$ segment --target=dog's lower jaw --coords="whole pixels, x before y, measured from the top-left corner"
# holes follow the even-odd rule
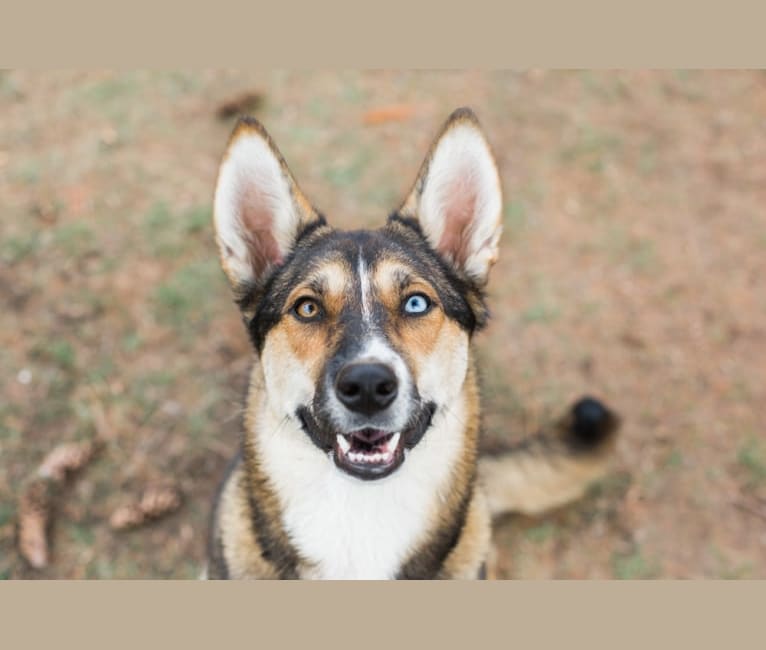
[[[422,548],[435,548],[452,537],[459,546],[463,524],[478,518],[473,498],[461,517],[451,516],[471,488],[475,446],[475,431],[468,431],[464,424],[473,408],[466,394],[452,408],[452,418],[437,412],[430,427],[418,445],[407,453],[407,460],[391,475],[382,481],[361,481],[338,469],[301,429],[297,421],[284,425],[275,433],[278,422],[266,408],[248,418],[254,425],[249,434],[259,470],[266,478],[271,493],[254,496],[276,502],[280,505],[279,524],[303,561],[298,569],[298,577],[333,579],[387,579],[397,577]],[[427,565],[412,564],[418,577],[436,577],[445,558],[437,558],[438,562]],[[467,572],[477,571],[486,553],[486,544],[476,542],[471,545],[476,558]],[[445,521],[450,521],[451,531],[441,531]],[[450,516],[445,517],[444,508],[450,509]]]

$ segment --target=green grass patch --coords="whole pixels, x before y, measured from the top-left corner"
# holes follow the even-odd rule
[[[54,424],[61,425],[69,420],[72,416],[72,408],[70,400],[66,397],[55,396],[49,397],[41,401],[35,409],[33,416],[33,426],[42,428]]]
[[[124,351],[129,352],[134,352],[138,350],[143,344],[143,340],[141,336],[138,332],[130,332],[123,336],[121,342],[121,346]]]
[[[340,188],[347,188],[356,184],[359,182],[372,157],[368,151],[362,151],[355,154],[348,163],[339,165],[331,165],[322,173],[325,180],[334,186]]]
[[[106,380],[116,372],[114,361],[110,356],[100,355],[93,364],[88,364],[86,371],[89,382],[94,383],[100,383]]]
[[[646,141],[641,145],[639,155],[638,168],[642,175],[649,176],[655,172],[657,168],[657,146],[655,142],[651,141]]]
[[[14,519],[15,515],[15,508],[12,503],[4,502],[0,502],[0,527],[4,526],[9,523]]]
[[[530,528],[525,531],[525,537],[532,542],[539,544],[543,543],[554,537],[557,531],[557,528],[555,524],[551,522],[546,522],[540,525]]]
[[[514,199],[507,202],[504,207],[503,215],[504,223],[512,237],[519,233],[527,224],[528,218],[528,210],[525,201]]]
[[[156,290],[154,297],[155,312],[159,321],[176,327],[182,332],[207,323],[211,314],[212,306],[210,295],[216,291],[221,280],[221,276],[217,260],[213,259],[191,263],[180,269]]]
[[[655,243],[652,239],[630,236],[620,225],[612,225],[607,228],[601,247],[606,253],[613,264],[625,264],[636,273],[646,274],[660,269],[660,264]]]
[[[69,342],[64,340],[52,342],[47,348],[50,357],[60,368],[68,370],[74,368],[76,361],[76,355],[74,347]]]
[[[737,455],[737,461],[746,470],[746,475],[747,483],[752,486],[760,485],[766,482],[766,453],[763,442],[751,436],[740,448]]]
[[[72,257],[77,257],[82,255],[93,248],[95,237],[93,231],[89,225],[82,221],[76,221],[62,225],[55,229],[53,239],[54,246],[60,249],[68,255]]]
[[[92,527],[92,525],[72,523],[67,526],[67,535],[75,544],[88,547],[93,545],[95,538]]]
[[[521,313],[521,318],[524,323],[545,323],[554,321],[560,316],[560,310],[554,305],[544,300],[541,300],[536,302]]]
[[[23,92],[19,84],[12,74],[10,70],[0,71],[0,98],[7,100],[15,100],[23,98]]]
[[[176,375],[172,370],[161,370],[144,373],[134,378],[130,383],[129,390],[126,396],[128,406],[132,409],[136,407],[146,415],[153,411],[161,400],[166,396],[169,387],[175,383]]]
[[[620,579],[626,580],[647,579],[659,577],[659,569],[655,563],[647,560],[642,554],[639,549],[629,554],[623,554],[615,553],[612,557],[612,568],[614,577]]]
[[[159,257],[175,256],[189,245],[188,236],[201,232],[212,226],[212,212],[209,205],[195,206],[180,213],[174,213],[165,202],[154,203],[144,217],[141,227],[144,239],[152,255]]]
[[[607,476],[591,485],[587,491],[587,498],[594,498],[605,497],[609,498],[620,499],[626,494],[632,483],[632,478],[628,472],[618,472]]]
[[[91,579],[114,579],[114,570],[112,565],[109,561],[102,559],[96,559],[89,563],[86,568],[86,578]]]
[[[12,177],[15,181],[28,185],[36,184],[41,178],[41,166],[39,161],[34,160],[26,160],[20,164],[13,170]]]
[[[574,143],[561,150],[561,160],[568,164],[582,164],[590,171],[596,173],[602,171],[608,159],[617,153],[622,145],[620,138],[614,134],[589,127],[580,129]]]
[[[211,227],[213,217],[211,207],[207,205],[193,207],[183,213],[180,218],[181,225],[184,231],[188,233],[196,233],[201,232]]]
[[[683,464],[683,457],[680,451],[676,449],[671,452],[665,460],[664,465],[666,468],[670,468],[675,469],[680,468]]]
[[[612,102],[629,97],[629,89],[625,81],[611,73],[605,75],[604,73],[587,70],[581,72],[580,76],[583,86],[588,93],[600,99]]]
[[[74,369],[76,362],[76,354],[74,346],[66,340],[60,339],[50,340],[46,339],[35,344],[31,351],[33,357],[54,364],[63,370],[68,371]]]
[[[173,222],[173,216],[166,203],[159,201],[153,204],[145,216],[143,224],[144,233],[148,237],[153,237],[169,228]]]
[[[18,263],[38,250],[40,245],[40,239],[38,234],[33,232],[4,239],[0,245],[0,256],[3,262],[10,264]]]

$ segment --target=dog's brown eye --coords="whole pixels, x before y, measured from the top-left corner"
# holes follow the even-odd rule
[[[309,321],[317,319],[321,314],[321,310],[319,305],[315,300],[308,298],[302,298],[294,306],[293,311],[300,320]]]

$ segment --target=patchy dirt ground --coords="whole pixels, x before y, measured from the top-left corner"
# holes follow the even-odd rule
[[[308,196],[339,226],[378,225],[407,189],[436,129],[455,106],[474,107],[496,149],[507,193],[502,257],[491,278],[492,325],[477,340],[482,361],[487,437],[514,438],[530,432],[583,393],[599,394],[620,411],[625,422],[613,472],[581,501],[537,520],[511,516],[497,523],[499,577],[618,578],[667,577],[766,578],[766,92],[766,75],[760,72],[688,72],[242,73],[209,71],[198,73],[0,73],[0,100],[0,577],[78,578],[195,577],[200,569],[211,496],[239,436],[242,398],[250,360],[248,343],[218,265],[209,219],[216,166],[234,119],[216,118],[217,107],[246,91],[263,92],[265,100],[253,111],[268,126]],[[18,490],[57,443],[96,437],[107,441],[100,454],[57,495],[50,567],[34,572],[19,558],[14,543]],[[113,533],[107,521],[114,510],[149,487],[169,482],[181,489],[184,505],[173,515],[133,531]]]

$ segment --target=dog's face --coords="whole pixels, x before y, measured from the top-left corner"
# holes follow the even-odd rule
[[[487,318],[481,290],[496,256],[500,228],[501,196],[497,171],[490,151],[472,113],[464,109],[453,113],[432,147],[408,198],[381,230],[344,232],[333,230],[303,196],[270,138],[255,120],[241,120],[233,134],[220,170],[215,202],[215,224],[223,266],[231,282],[262,365],[268,406],[279,419],[294,419],[311,441],[343,471],[362,479],[378,479],[393,473],[427,432],[436,411],[447,411],[460,393],[468,370],[470,336]]]

